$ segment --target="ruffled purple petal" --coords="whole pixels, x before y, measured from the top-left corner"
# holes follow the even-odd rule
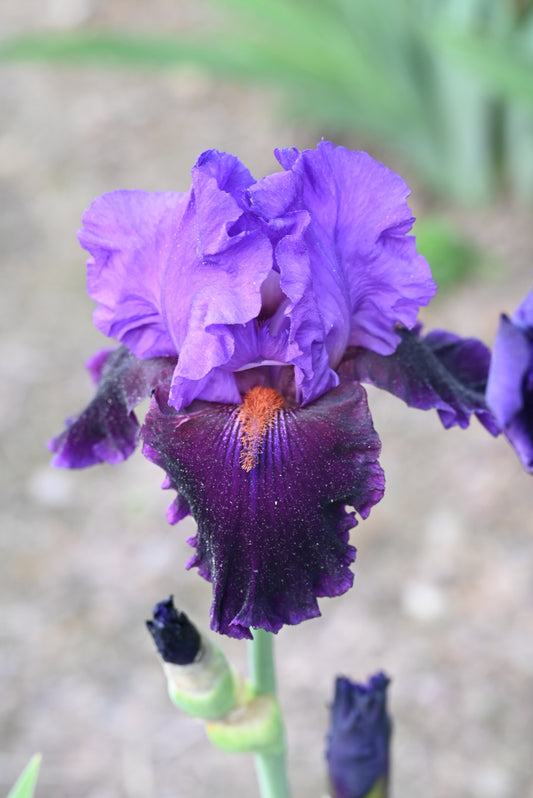
[[[511,319],[502,314],[494,347],[487,387],[487,402],[503,432],[516,451],[525,469],[533,474],[533,291],[517,310]]]
[[[187,208],[175,233],[175,244],[170,253],[162,284],[163,310],[167,330],[179,355],[179,361],[172,383],[170,401],[178,409],[186,405],[201,392],[206,383],[201,383],[213,370],[226,364],[235,352],[234,331],[260,315],[262,301],[261,286],[272,268],[272,247],[267,237],[259,229],[249,229],[243,220],[244,191],[253,179],[236,158],[227,154],[211,151],[201,156],[192,173],[193,183]]]
[[[500,431],[485,402],[485,391],[490,360],[490,352],[486,346],[476,339],[462,339],[458,336],[442,330],[433,331],[424,338],[419,337],[418,331],[400,330],[401,342],[393,355],[382,356],[365,349],[350,350],[340,370],[344,376],[377,386],[401,398],[408,406],[426,410],[436,408],[445,429],[458,424],[462,429],[468,426],[471,414],[475,414],[488,431],[495,435]]]
[[[330,392],[305,408],[282,407],[266,430],[263,442],[257,449],[257,463],[247,471],[242,465],[243,426],[240,406],[195,402],[187,412],[178,413],[167,404],[166,390],[157,389],[142,431],[145,455],[168,473],[167,485],[177,490],[179,507],[171,506],[169,520],[174,521],[189,509],[198,523],[198,534],[190,541],[197,549],[188,567],[197,567],[201,575],[213,583],[212,629],[237,638],[251,637],[250,627],[260,627],[276,633],[283,624],[294,624],[319,614],[317,596],[338,596],[350,587],[354,578],[349,568],[356,551],[348,544],[349,531],[357,522],[344,506],[351,505],[364,519],[384,493],[384,476],[377,459],[381,445],[373,427],[362,386],[346,384]]]
[[[315,151],[284,150],[276,153],[285,170],[257,182],[235,156],[213,150],[202,153],[192,171],[192,187],[188,193],[120,191],[98,197],[85,214],[79,242],[92,254],[88,261],[88,291],[98,304],[94,317],[97,328],[124,343],[139,358],[180,355],[170,391],[170,402],[178,411],[196,399],[238,402],[239,379],[232,374],[255,367],[293,367],[293,394],[300,405],[309,403],[338,384],[336,370],[348,346],[363,346],[384,355],[393,352],[399,340],[396,325],[413,326],[419,306],[428,302],[435,289],[425,260],[416,253],[414,238],[407,235],[413,220],[405,200],[409,191],[402,179],[365,154],[322,142]]]
[[[126,459],[134,450],[138,442],[140,429],[136,416],[132,411],[135,406],[149,395],[155,386],[162,381],[169,380],[176,360],[163,358],[140,361],[124,346],[115,350],[98,352],[87,365],[91,374],[98,382],[96,395],[84,411],[77,416],[67,420],[65,430],[47,445],[56,454],[52,461],[55,466],[69,468],[82,468],[103,462],[116,464]]]
[[[97,198],[82,217],[83,226],[78,235],[81,246],[92,254],[87,263],[87,284],[89,296],[99,304],[94,313],[94,325],[105,334],[122,342],[140,359],[178,354],[162,317],[161,296],[162,277],[171,245],[175,244],[176,229],[186,207],[188,195],[174,192],[148,192],[134,190],[108,193]]]
[[[284,299],[263,328],[278,339],[284,335],[284,351],[280,358],[284,363],[293,363],[296,394],[299,401],[305,404],[313,400],[338,384],[338,378],[331,365],[330,350],[325,344],[331,329],[324,322],[326,307],[331,304],[331,315],[336,321],[336,329],[344,330],[343,346],[345,347],[350,326],[349,314],[345,305],[337,303],[337,297],[322,293],[319,297],[315,292],[312,260],[307,239],[311,218],[310,213],[303,206],[301,186],[297,176],[291,172],[272,174],[251,187],[248,193],[251,209],[263,225],[274,245],[274,262],[275,274],[279,274],[279,288]]]
[[[428,303],[437,290],[424,257],[417,254],[414,237],[407,235],[414,220],[406,202],[410,190],[401,178],[363,152],[353,152],[324,141],[315,149],[300,153],[294,149],[275,151],[280,163],[290,173],[291,205],[287,210],[307,210],[310,220],[302,235],[310,262],[312,289],[318,303],[331,365],[336,367],[348,345],[365,347],[383,355],[391,354],[401,340],[395,326],[399,323],[410,329],[415,324],[419,307]],[[270,178],[264,178],[262,189],[267,190]]]

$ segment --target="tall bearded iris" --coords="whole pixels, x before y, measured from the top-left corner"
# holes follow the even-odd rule
[[[414,407],[436,407],[446,425],[466,425],[473,411],[490,428],[491,421],[483,400],[489,356],[483,345],[441,332],[423,339],[415,326],[418,311],[436,292],[427,263],[416,251],[405,181],[367,155],[323,142],[314,150],[286,149],[275,153],[284,170],[256,181],[236,157],[215,151],[204,152],[192,171],[192,186],[188,193],[120,191],[98,197],[84,215],[79,240],[88,253],[88,293],[97,303],[93,321],[102,332],[122,343],[116,350],[99,353],[89,365],[98,387],[94,401],[51,443],[57,466],[80,467],[103,461],[116,462],[129,456],[141,435],[144,455],[167,471],[164,485],[178,492],[167,516],[173,524],[191,512],[198,524],[198,534],[189,541],[197,550],[189,564],[213,584],[212,629],[236,637],[251,637],[250,626],[275,631],[319,614],[317,597],[340,595],[352,585],[355,550],[348,542],[349,531],[357,522],[351,507],[364,519],[384,493],[384,476],[378,462],[380,447],[360,381],[369,381],[394,392]],[[136,404],[151,393],[153,399],[141,430],[132,410]]]

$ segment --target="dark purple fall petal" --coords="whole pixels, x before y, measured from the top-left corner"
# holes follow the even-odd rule
[[[386,696],[389,679],[382,673],[378,673],[371,677],[367,685],[355,683],[344,677],[337,677],[326,750],[330,780],[334,798],[366,798],[378,780],[388,781],[389,769],[389,748],[392,729],[392,723],[387,713]]]
[[[426,410],[436,408],[445,429],[458,424],[462,429],[468,426],[471,414],[475,414],[490,433],[495,435],[499,434],[499,429],[485,402],[485,391],[490,360],[490,352],[486,346],[476,339],[463,339],[451,333],[439,330],[433,331],[422,339],[417,331],[400,330],[401,342],[394,354],[387,356],[380,356],[368,350],[358,348],[350,349],[340,371],[346,377],[375,385],[401,398],[408,406]]]
[[[531,292],[515,313],[511,319],[502,314],[494,347],[487,388],[487,402],[503,432],[515,450],[523,466],[529,473],[533,473],[533,292]]]
[[[97,353],[88,364],[88,368],[98,387],[95,397],[79,415],[67,420],[65,430],[47,445],[56,454],[52,461],[55,466],[69,468],[82,468],[104,462],[116,464],[129,457],[138,443],[140,427],[132,408],[148,397],[156,385],[171,377],[176,359],[158,358],[139,361],[126,347],[122,346],[113,351]]]
[[[196,402],[185,412],[178,413],[168,405],[167,389],[156,389],[143,429],[144,454],[167,472],[166,486],[178,490],[179,500],[170,509],[169,520],[173,522],[190,510],[198,525],[198,534],[189,541],[197,550],[187,567],[197,567],[202,576],[213,583],[211,628],[234,637],[251,637],[250,626],[276,632],[285,624],[295,624],[319,614],[317,597],[342,595],[351,585],[354,577],[349,568],[356,551],[348,542],[349,530],[358,522],[344,505],[351,505],[364,519],[384,493],[384,475],[377,461],[381,445],[373,427],[363,387],[345,383],[304,408],[283,407],[266,433],[255,467],[248,471],[242,467],[240,406]]]
[[[176,610],[172,595],[166,600],[155,605],[153,612],[153,619],[146,621],[146,625],[162,658],[165,662],[180,665],[188,665],[194,661],[200,649],[201,641],[200,634],[185,613]]]

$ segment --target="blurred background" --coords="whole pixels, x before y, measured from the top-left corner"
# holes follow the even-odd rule
[[[2,501],[0,508],[0,794],[5,794],[32,752],[43,751],[37,798],[181,798],[256,794],[252,758],[224,755],[208,745],[201,726],[173,709],[144,622],[155,602],[171,594],[199,625],[207,626],[211,587],[194,572],[185,571],[193,522],[168,527],[163,514],[172,497],[158,490],[163,474],[137,454],[119,468],[103,466],[82,473],[52,470],[44,443],[92,396],[83,362],[107,341],[91,326],[92,304],[85,294],[84,256],[75,239],[82,212],[97,194],[118,188],[188,190],[190,169],[201,152],[212,147],[235,153],[257,177],[278,168],[271,151],[277,146],[313,147],[322,137],[370,153],[407,177],[421,245],[442,290],[422,316],[427,327],[442,327],[492,343],[500,311],[512,312],[531,288],[533,172],[533,14],[530,2],[503,0],[278,0],[3,0],[0,15],[0,237],[2,277],[0,327]],[[469,431],[443,430],[435,414],[412,411],[390,396],[370,391],[374,423],[382,438],[387,495],[352,535],[358,549],[354,589],[340,599],[320,601],[324,616],[278,634],[279,688],[287,714],[290,773],[295,798],[326,795],[322,753],[335,674],[361,679],[381,667],[392,677],[391,706],[395,719],[394,794],[465,798],[532,797],[531,742],[533,735],[533,546],[530,480],[503,439],[493,440],[475,421]],[[236,665],[245,669],[245,644],[223,639],[218,641]]]

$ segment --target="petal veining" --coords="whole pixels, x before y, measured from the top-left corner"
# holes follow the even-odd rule
[[[236,637],[250,637],[250,626],[277,632],[283,624],[294,624],[319,614],[317,597],[340,595],[350,587],[354,578],[349,568],[356,551],[348,542],[350,528],[357,524],[353,513],[346,511],[347,504],[365,518],[384,493],[384,476],[377,461],[381,445],[372,425],[363,387],[345,383],[306,407],[276,407],[261,431],[262,444],[254,452],[254,462],[247,468],[242,406],[195,402],[186,412],[178,413],[168,406],[165,389],[156,390],[142,433],[145,455],[166,470],[169,486],[179,491],[179,508],[171,507],[169,520],[183,516],[183,507],[188,508],[198,523],[198,534],[190,541],[197,549],[188,567],[198,567],[200,574],[213,583],[212,629]]]

